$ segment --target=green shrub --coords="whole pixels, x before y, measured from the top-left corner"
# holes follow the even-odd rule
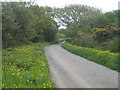
[[[114,37],[114,38],[110,40],[107,42],[106,43],[106,49],[110,50],[112,52],[120,52],[118,49],[119,47],[118,48],[119,42],[119,41],[118,37]]]
[[[70,38],[66,38],[65,41],[70,42],[72,42],[72,39]]]
[[[65,40],[63,39],[59,39],[59,42],[63,42]]]

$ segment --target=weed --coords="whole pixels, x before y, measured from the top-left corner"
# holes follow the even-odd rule
[[[16,48],[11,48],[5,49],[3,50],[2,63],[2,81],[2,87],[5,88],[37,88],[55,88],[54,82],[51,80],[49,72],[49,68],[48,64],[46,60],[46,57],[44,53],[44,47],[47,45],[49,45],[49,43],[41,42],[43,43],[27,44],[29,45],[20,46]]]

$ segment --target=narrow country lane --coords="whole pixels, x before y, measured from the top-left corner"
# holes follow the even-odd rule
[[[90,61],[78,56],[71,53],[62,48],[60,47],[62,46],[55,44],[57,45],[53,45],[45,47],[45,51],[48,61],[48,62],[50,66],[51,74],[53,81],[55,81],[56,84],[58,88],[118,88],[118,72],[115,71],[110,69],[103,66]]]

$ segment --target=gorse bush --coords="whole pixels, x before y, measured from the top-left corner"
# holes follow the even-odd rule
[[[94,11],[95,9],[93,10],[89,8],[90,10],[89,14],[84,15],[84,14],[89,12],[83,9],[83,10],[77,10],[80,8],[78,5],[77,9],[75,6],[69,9],[74,12],[76,13],[74,13],[68,12],[67,9],[62,10],[64,11],[64,12],[61,18],[63,22],[67,24],[66,27],[67,25],[66,29],[61,31],[61,33],[63,33],[66,38],[71,38],[70,42],[69,40],[68,42],[72,44],[85,47],[94,48],[102,50],[108,50],[112,52],[118,52],[118,43],[117,45],[116,40],[114,38],[119,36],[120,32],[120,29],[118,25],[118,15],[120,14],[118,10],[111,11],[109,12],[103,13],[100,11],[96,9],[95,13]],[[72,21],[71,23],[69,19],[68,21],[66,17],[72,17],[74,18],[70,20]],[[111,42],[115,42],[116,44],[114,48],[111,46],[115,45]],[[65,15],[64,14],[65,12],[69,14]],[[79,14],[82,13],[82,15]],[[83,11],[83,13],[81,12]],[[64,21],[63,19],[64,17]],[[92,11],[94,12],[91,12]]]
[[[31,45],[20,46],[15,48],[11,48],[5,49],[3,50],[2,63],[2,87],[5,88],[53,88],[55,87],[53,82],[50,77],[49,68],[46,58],[45,54],[44,53],[44,46],[48,45],[48,43],[41,42],[43,43],[29,44]]]
[[[62,44],[62,47],[71,52],[82,57],[86,58],[87,59],[103,65],[112,69],[118,71],[120,71],[120,70],[118,70],[118,55],[120,55],[119,53],[113,53],[109,51],[103,51],[90,48],[82,47],[66,43]]]
[[[120,32],[120,28],[114,28],[106,26],[105,28],[93,28],[93,32],[94,30],[93,34],[93,38],[99,42],[102,42],[115,37],[116,35],[116,37],[119,36]]]
[[[112,52],[116,52],[116,53],[120,52],[118,49],[119,42],[119,38],[120,28],[115,28],[109,27],[108,29],[107,25],[105,28],[93,28],[92,32],[86,33],[80,33],[78,32],[74,38],[71,38],[71,41],[66,41],[68,42],[75,45],[84,47],[95,48],[101,50],[108,50]]]

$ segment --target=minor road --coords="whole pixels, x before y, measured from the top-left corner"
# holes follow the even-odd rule
[[[53,80],[59,89],[60,88],[118,88],[118,72],[115,71],[98,64],[95,63],[83,58],[73,54],[69,52],[62,48],[60,47],[62,46],[55,44],[57,45],[52,45],[45,47],[45,52],[47,57],[51,72],[51,75]]]

